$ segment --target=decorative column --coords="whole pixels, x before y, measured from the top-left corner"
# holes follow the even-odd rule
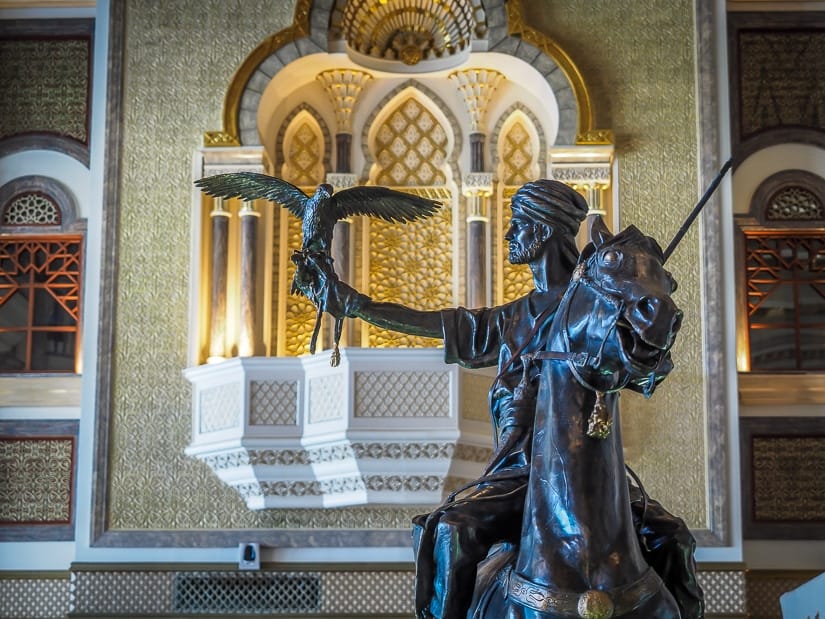
[[[202,246],[201,259],[205,268],[196,269],[198,295],[191,320],[208,320],[200,324],[197,336],[190,339],[190,357],[196,361],[205,353],[207,363],[216,363],[234,356],[248,356],[266,354],[270,333],[272,302],[268,298],[271,275],[272,219],[274,211],[272,207],[258,211],[253,204],[231,199],[204,202],[204,194],[197,192],[197,212],[200,219],[201,209],[208,205],[211,227],[210,244]],[[262,146],[231,147],[211,143],[199,152],[195,177],[206,177],[221,174],[243,172],[264,173],[267,169],[267,158]],[[209,272],[209,288],[203,289],[200,277]],[[260,216],[269,224],[261,228]],[[210,303],[208,313],[201,308]]]
[[[211,282],[210,301],[210,334],[208,363],[218,362],[226,358],[226,330],[227,326],[226,315],[227,292],[228,242],[229,219],[231,215],[225,207],[224,198],[213,198],[213,207],[210,213],[212,236],[210,259]]]
[[[257,242],[259,212],[256,210],[253,202],[245,200],[239,212],[241,230],[240,237],[240,328],[238,347],[238,353],[240,357],[255,356],[257,334],[255,317],[256,309]]]
[[[462,187],[462,193],[467,199],[467,260],[466,303],[468,307],[490,306],[488,279],[489,264],[488,245],[490,219],[488,214],[487,203],[493,191],[492,179],[494,174],[486,172],[472,172],[464,176]]]
[[[471,120],[470,146],[471,164],[470,172],[463,178],[462,191],[467,200],[467,219],[466,303],[468,307],[480,307],[490,304],[489,285],[489,263],[488,248],[489,228],[488,199],[492,192],[492,173],[485,172],[484,152],[486,135],[482,132],[484,117],[490,100],[495,89],[504,77],[496,71],[485,69],[470,69],[452,72],[449,76],[463,95]]]
[[[327,174],[327,181],[337,191],[357,184],[357,177],[352,173],[351,166],[352,132],[352,113],[356,102],[366,83],[373,78],[370,74],[359,70],[345,69],[332,69],[320,73],[315,77],[323,86],[333,104],[336,120],[336,157],[335,174]],[[349,255],[349,241],[351,221],[342,220],[337,223],[334,233],[332,252],[336,272],[343,281],[352,282],[352,267]]]
[[[597,130],[578,136],[576,145],[572,146],[551,148],[549,154],[549,177],[564,182],[584,194],[589,206],[587,221],[587,233],[595,216],[602,216],[609,227],[613,228],[614,220],[611,202],[606,192],[612,185],[612,169],[614,149],[612,132],[608,130]]]
[[[352,173],[352,113],[357,100],[365,85],[372,77],[368,72],[349,69],[334,69],[319,73],[315,78],[322,84],[334,107],[336,119],[336,155],[335,172],[327,175],[326,181],[333,186],[335,192],[358,185],[358,177]],[[342,281],[350,283],[354,280],[354,266],[351,257],[351,239],[352,222],[350,218],[337,221],[335,226],[331,251],[336,272]],[[351,341],[351,323],[349,320],[341,342],[346,345]]]

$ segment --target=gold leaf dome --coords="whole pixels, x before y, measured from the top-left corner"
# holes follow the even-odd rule
[[[469,54],[473,40],[486,36],[486,16],[480,0],[349,0],[343,8],[340,33],[346,42],[348,54],[355,62],[373,68],[409,72],[451,68],[464,62]]]

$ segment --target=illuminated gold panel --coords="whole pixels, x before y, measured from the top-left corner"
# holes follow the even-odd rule
[[[323,175],[322,158],[323,146],[318,134],[308,122],[303,121],[287,146],[287,160],[291,175],[290,182],[296,185],[316,185],[323,181]]]
[[[88,144],[88,111],[90,36],[83,35],[70,38],[50,38],[40,37],[0,40],[0,82],[3,86],[4,96],[0,98],[0,138],[33,132],[45,132],[69,137],[83,144]]]
[[[417,308],[432,310],[451,306],[452,273],[451,248],[452,226],[450,209],[444,206],[434,217],[401,225],[375,220],[369,222],[370,244],[369,295],[376,299],[397,302]],[[429,347],[441,345],[440,340],[408,336],[374,328],[369,328],[369,347]]]
[[[316,317],[316,311],[312,303],[305,296],[289,293],[284,302],[283,306],[286,316],[286,331],[284,335],[285,355],[299,355],[309,352],[309,344]],[[292,251],[301,247],[301,221],[294,217],[289,216],[287,251],[291,255]],[[295,265],[291,260],[287,260],[287,269],[284,275],[287,281],[286,289],[290,290],[291,284],[295,271]]]
[[[295,271],[295,266],[290,257],[293,251],[300,249],[302,245],[301,220],[290,214],[286,217],[287,226],[285,244],[280,249],[281,254],[274,253],[281,268],[278,277],[286,278],[275,289],[282,291],[283,298],[275,298],[276,311],[286,318],[280,322],[284,325],[283,331],[276,330],[277,337],[283,337],[282,347],[277,348],[280,354],[296,356],[309,352],[309,346],[317,314],[314,305],[304,296],[290,292]],[[300,123],[294,132],[288,134],[287,142],[284,146],[286,154],[285,179],[295,185],[300,187],[310,196],[317,186],[324,181],[323,155],[324,149],[323,138],[316,121],[306,116],[299,117],[295,121]]]
[[[503,155],[504,171],[504,184],[510,186],[519,186],[531,180],[530,175],[530,170],[534,157],[530,135],[522,122],[517,120],[509,129],[504,139],[504,151]]]
[[[442,168],[446,159],[447,133],[432,113],[413,97],[409,97],[398,106],[379,129],[375,138],[377,155],[376,159],[381,171],[376,180],[376,184],[388,186],[422,186],[443,185],[446,181]]]

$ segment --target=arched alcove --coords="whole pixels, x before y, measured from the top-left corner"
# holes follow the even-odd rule
[[[261,143],[258,133],[258,114],[265,91],[273,80],[288,75],[295,85],[303,84],[314,78],[309,72],[296,71],[295,61],[318,54],[331,54],[337,56],[336,65],[362,68],[341,52],[344,47],[329,36],[334,13],[330,0],[319,1],[301,0],[296,8],[295,20],[291,26],[270,36],[251,52],[239,68],[227,90],[224,105],[222,131],[207,132],[206,142],[217,145],[255,145]],[[530,85],[532,92],[546,83],[561,110],[556,144],[574,144],[578,137],[594,130],[590,96],[578,69],[564,51],[544,35],[530,28],[523,20],[519,3],[498,4],[481,2],[487,13],[488,22],[498,25],[487,30],[482,42],[475,45],[474,52],[486,52],[521,61],[540,77]],[[471,53],[468,63],[472,64],[477,53]],[[392,74],[392,72],[367,69],[375,72]],[[427,74],[438,74],[438,69]]]
[[[324,181],[339,191],[353,185],[382,185],[439,200],[445,205],[434,218],[404,226],[357,217],[338,224],[332,254],[340,276],[374,298],[426,309],[507,301],[523,289],[509,285],[501,236],[505,207],[516,185],[539,177],[555,177],[595,193],[608,188],[612,155],[611,132],[594,130],[589,95],[577,68],[561,49],[522,21],[519,4],[462,0],[461,7],[476,6],[474,34],[456,57],[402,65],[410,49],[361,64],[345,43],[345,2],[299,0],[293,25],[263,40],[241,64],[226,91],[222,131],[205,133],[205,146],[196,157],[196,176],[234,171],[267,171],[309,191]],[[261,214],[269,238],[265,247],[241,240],[227,246],[231,251],[258,255],[257,283],[244,293],[271,312],[271,337],[263,346],[280,358],[230,359],[220,365],[189,368],[187,376],[195,387],[194,440],[186,452],[202,460],[243,496],[251,508],[375,503],[409,503],[437,501],[456,480],[474,476],[480,465],[489,443],[489,428],[468,405],[475,390],[488,388],[491,376],[431,368],[444,353],[432,350],[440,341],[395,334],[358,322],[344,330],[343,367],[330,373],[321,360],[304,357],[315,314],[304,301],[288,293],[293,270],[289,252],[300,245],[299,220],[262,202],[230,206],[229,217]],[[265,465],[263,451],[310,454],[311,449],[335,450],[338,469],[333,477],[301,461],[279,471]],[[441,453],[413,478],[407,474],[410,458],[371,457],[359,451],[368,437],[379,454],[396,443]],[[225,215],[211,199],[201,197],[193,207],[200,221]],[[199,288],[216,285],[203,258],[193,266]],[[518,128],[526,140],[521,149],[501,149]],[[411,385],[427,390],[408,402],[396,401]],[[216,248],[202,233],[200,256],[215,256]],[[432,414],[415,412],[423,397],[437,403]],[[231,416],[214,406],[232,393]],[[501,171],[520,168],[511,187]],[[295,393],[284,408],[276,394]],[[263,442],[251,450],[246,444],[252,435]],[[270,389],[272,371],[285,378]],[[297,421],[260,424],[260,418]],[[231,452],[234,465],[226,468],[224,457]],[[290,483],[275,485],[273,474]],[[200,334],[211,331],[201,323]]]

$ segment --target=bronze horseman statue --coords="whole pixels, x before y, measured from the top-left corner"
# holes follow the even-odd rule
[[[433,512],[415,517],[413,536],[416,568],[415,615],[454,619],[466,617],[703,617],[703,595],[696,581],[694,557],[695,542],[684,523],[647,496],[639,483],[627,482],[615,423],[617,390],[627,387],[649,396],[671,368],[669,350],[682,318],[669,297],[676,285],[662,266],[662,252],[656,241],[634,229],[613,237],[597,221],[588,257],[580,257],[574,238],[588,210],[584,199],[566,184],[548,179],[523,185],[512,198],[512,222],[506,233],[511,263],[529,265],[536,287],[524,297],[498,307],[477,309],[453,308],[427,312],[392,303],[375,301],[338,280],[329,265],[310,254],[295,258],[303,292],[321,309],[339,317],[357,317],[377,326],[413,335],[444,339],[445,361],[471,368],[499,366],[488,396],[495,441],[495,451],[481,478],[458,490]],[[621,556],[584,554],[583,547],[614,543],[606,538],[621,539]],[[554,351],[551,347],[571,348],[575,339],[597,338],[594,352]],[[572,479],[560,470],[570,463],[585,476],[597,465],[599,479]],[[573,492],[603,493],[606,506]],[[569,443],[570,452],[554,453],[547,443]],[[559,485],[543,504],[538,497],[547,485]],[[599,316],[597,327],[583,326],[590,316]],[[614,531],[626,513],[627,531]],[[601,451],[574,453],[579,444]],[[578,404],[575,415],[563,409]],[[616,564],[610,569],[599,565],[599,561]]]

